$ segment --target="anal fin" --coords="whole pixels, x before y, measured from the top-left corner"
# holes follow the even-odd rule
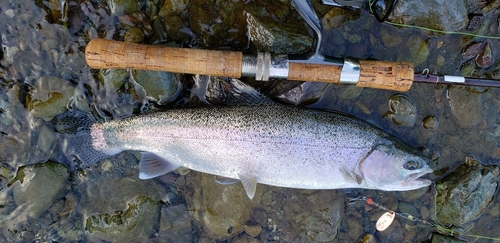
[[[238,174],[238,176],[240,179],[246,192],[248,197],[252,200],[255,195],[257,182],[256,179],[248,175],[244,174]]]
[[[159,176],[163,175],[179,168],[181,166],[169,162],[155,154],[150,152],[141,152],[142,156],[139,165],[139,178],[144,180],[145,179],[150,179]]]

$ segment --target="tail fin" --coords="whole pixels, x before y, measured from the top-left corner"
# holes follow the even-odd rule
[[[69,111],[57,116],[53,120],[53,124],[57,132],[58,132],[59,150],[56,156],[56,159],[68,165],[71,170],[74,170],[87,167],[92,164],[110,156],[93,148],[91,134],[90,136],[91,127],[97,120],[92,114],[77,110],[71,110]]]

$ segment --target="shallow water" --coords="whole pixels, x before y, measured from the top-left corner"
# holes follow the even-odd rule
[[[0,225],[2,229],[0,240],[4,242],[69,241],[103,242],[101,238],[85,225],[91,216],[127,209],[128,195],[143,192],[163,206],[185,204],[184,195],[195,189],[190,186],[166,183],[159,179],[144,181],[137,180],[137,157],[132,153],[125,153],[81,171],[71,173],[61,196],[41,215],[35,217],[22,205],[17,205],[11,200],[13,192],[8,185],[21,166],[58,159],[58,141],[49,120],[71,105],[85,111],[98,111],[110,118],[125,117],[148,109],[148,97],[136,89],[134,82],[112,86],[101,77],[109,74],[90,69],[85,64],[83,50],[88,40],[98,37],[123,39],[130,24],[138,26],[148,33],[148,44],[174,40],[208,48],[242,49],[248,51],[242,17],[230,23],[231,16],[216,17],[211,29],[197,29],[186,24],[180,28],[185,35],[174,36],[145,14],[137,17],[137,12],[123,15],[115,8],[112,12],[106,2],[24,1],[0,1],[2,20],[0,27],[2,45],[0,75],[0,151],[1,170]],[[485,164],[497,164],[500,157],[500,102],[499,89],[471,88],[444,85],[414,84],[412,88],[401,97],[394,99],[396,92],[375,90],[329,85],[322,90],[320,99],[309,107],[341,111],[369,121],[416,147],[425,147],[428,154],[437,160],[436,174],[430,176],[434,181],[466,161],[466,156],[471,156]],[[431,208],[430,190],[412,193],[380,192],[364,190],[344,190],[320,192],[264,187],[261,205],[255,207],[265,211],[266,223],[256,241],[311,241],[311,232],[306,228],[294,228],[291,222],[305,222],[292,215],[321,218],[306,214],[315,208],[325,207],[321,199],[338,200],[327,209],[343,209],[342,212],[323,211],[323,221],[313,221],[327,232],[337,230],[337,242],[354,242],[371,233],[381,242],[425,241],[435,229],[400,218],[387,232],[376,232],[374,226],[376,220],[384,211],[358,203],[354,206],[347,205],[349,198],[368,195],[392,210],[413,210],[418,216]],[[427,68],[434,72],[458,76],[469,63],[462,63],[462,49],[475,41],[488,41],[492,47],[493,57],[498,59],[499,41],[453,35],[435,35],[408,28],[399,28],[379,23],[369,14],[363,13],[354,20],[345,22],[337,29],[326,29],[322,53],[334,56],[413,62],[417,73]],[[462,227],[470,234],[498,237],[498,220],[499,200],[497,196],[479,219]],[[276,10],[284,7],[279,2],[265,10],[278,14],[272,16],[277,23],[296,21],[301,28],[305,28],[295,15]],[[498,35],[498,14],[493,12],[485,17],[482,34]],[[497,72],[496,63],[487,69],[474,69],[468,74],[488,77]],[[198,1],[193,1],[189,11],[192,16],[196,4],[200,5],[199,19],[211,19],[202,9],[211,9]],[[230,29],[223,38],[209,39],[211,31],[218,28]],[[193,225],[192,237],[206,240],[207,234],[203,229]],[[154,3],[147,1],[138,7],[145,13],[154,12]],[[145,236],[149,242],[168,242],[157,233]],[[437,122],[436,128],[425,128],[423,122],[432,116]],[[158,232],[160,218],[158,214],[151,225]],[[233,13],[243,12],[238,6],[249,6],[242,2],[231,1],[238,4]],[[175,179],[188,180],[194,176],[192,172]],[[265,9],[262,1],[256,1],[255,7]],[[341,216],[338,222],[332,222],[336,213]],[[133,234],[127,241],[140,241]],[[39,191],[32,197],[40,197],[45,191]],[[392,105],[398,110],[391,112],[391,102],[398,102]],[[404,123],[397,125],[393,121],[402,119]],[[118,71],[112,75],[129,75]]]

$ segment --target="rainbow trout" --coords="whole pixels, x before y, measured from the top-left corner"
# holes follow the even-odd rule
[[[431,163],[417,151],[383,131],[365,122],[346,115],[330,112],[282,105],[270,102],[266,104],[242,106],[222,106],[191,108],[178,108],[107,122],[90,123],[78,132],[90,137],[90,143],[83,144],[84,139],[73,139],[72,143],[82,161],[89,163],[102,158],[98,153],[112,155],[125,150],[136,150],[143,151],[139,166],[141,179],[153,178],[170,172],[182,166],[194,170],[219,176],[219,182],[224,183],[237,180],[241,181],[250,199],[254,197],[257,183],[283,187],[311,189],[364,188],[391,191],[404,191],[429,186],[432,181],[420,178],[424,174],[432,172]]]

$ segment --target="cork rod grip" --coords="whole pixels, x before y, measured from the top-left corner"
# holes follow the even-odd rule
[[[411,63],[401,62],[370,61],[364,60],[359,60],[360,66],[360,75],[359,80],[356,86],[363,87],[389,90],[400,91],[407,91],[413,83],[414,71]],[[342,67],[337,65],[298,63],[294,62],[289,64],[289,73],[288,78],[289,80],[322,82],[339,83]]]
[[[360,78],[356,86],[380,89],[399,91],[403,92],[409,90],[413,84],[414,72],[412,64],[407,62],[389,62],[381,61],[359,60],[361,73]]]
[[[85,54],[87,63],[91,68],[104,69],[138,69],[145,70],[166,71],[179,73],[200,74],[216,76],[221,76],[237,78],[241,77],[242,52],[206,50],[168,47],[128,43],[110,40],[98,39],[93,39],[86,45]]]

